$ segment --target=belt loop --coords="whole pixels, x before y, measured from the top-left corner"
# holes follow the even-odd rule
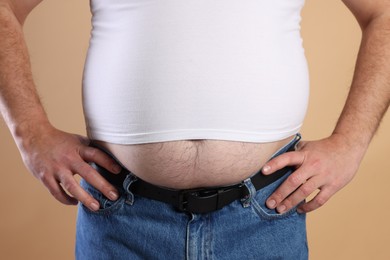
[[[131,205],[133,205],[134,201],[134,194],[131,192],[130,187],[137,179],[137,177],[133,174],[130,172],[129,172],[126,177],[123,183],[123,187],[127,196],[125,203]]]
[[[301,133],[297,133],[293,142],[294,144],[294,150],[297,150],[297,146],[300,141],[302,138]]]
[[[247,178],[247,179],[243,181],[244,186],[246,187],[249,193],[250,194],[248,194],[240,200],[242,205],[244,208],[249,207],[252,199],[255,195],[256,193],[256,189],[253,184],[250,178]]]

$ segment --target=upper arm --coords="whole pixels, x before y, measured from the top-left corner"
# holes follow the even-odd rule
[[[44,0],[0,0],[0,8],[4,8],[9,10],[13,12],[15,16],[22,25],[28,15],[39,3],[43,1]]]
[[[369,22],[373,19],[384,15],[390,18],[390,1],[386,0],[342,0],[343,2],[350,10],[354,15],[362,28],[366,27]]]

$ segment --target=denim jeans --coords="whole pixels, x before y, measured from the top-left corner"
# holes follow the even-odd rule
[[[89,259],[112,259],[116,260],[125,259],[259,259],[290,259],[295,260],[308,259],[308,252],[306,230],[306,214],[298,214],[295,207],[287,212],[280,214],[266,207],[265,201],[292,172],[292,170],[281,178],[256,192],[249,178],[243,181],[251,194],[247,197],[233,202],[220,210],[204,214],[195,214],[180,212],[169,204],[141,197],[128,191],[129,186],[134,182],[134,175],[130,172],[120,189],[121,196],[117,201],[113,202],[109,200],[97,190],[82,179],[81,185],[101,203],[101,209],[95,213],[82,204],[78,204],[78,210],[76,236],[76,259],[80,260]],[[277,156],[283,153],[293,144],[294,139],[272,156]],[[298,133],[296,138],[301,137]]]

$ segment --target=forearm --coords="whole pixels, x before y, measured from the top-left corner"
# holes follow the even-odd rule
[[[39,99],[33,80],[28,52],[23,33],[22,26],[11,10],[5,6],[0,6],[0,111],[15,140],[27,137],[37,126],[48,125],[48,119]]]
[[[390,99],[390,18],[385,16],[372,19],[363,29],[362,40],[356,64],[355,72],[350,90],[345,106],[335,128],[334,133],[341,134],[345,136],[348,141],[360,151],[364,153],[379,125],[389,105]]]

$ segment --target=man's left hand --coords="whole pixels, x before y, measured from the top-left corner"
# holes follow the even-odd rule
[[[272,209],[276,209],[280,213],[286,212],[303,201],[310,195],[317,191],[318,193],[309,201],[304,202],[297,209],[299,213],[310,212],[322,206],[338,191],[351,181],[358,169],[363,156],[362,150],[347,143],[346,138],[342,135],[333,133],[330,137],[316,141],[300,141],[296,151],[288,152],[274,158],[267,163],[262,169],[263,174],[268,175],[286,166],[295,166],[296,169],[267,200],[266,205]]]

